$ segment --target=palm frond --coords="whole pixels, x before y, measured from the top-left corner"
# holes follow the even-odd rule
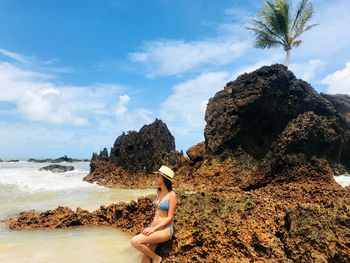
[[[291,32],[293,32],[294,31],[296,26],[297,26],[297,21],[299,21],[299,20],[302,15],[302,13],[308,1],[309,0],[303,0],[300,5],[294,18],[293,24],[291,28]]]
[[[264,11],[258,12],[258,15],[261,19],[263,21],[277,34],[284,34],[288,33],[289,10],[289,6],[283,2],[279,1],[280,0],[275,0],[275,4],[268,1],[265,1],[265,6]]]
[[[293,47],[299,46],[302,42],[298,37],[318,24],[308,25],[306,24],[311,18],[313,14],[313,5],[307,0],[302,0],[298,7],[295,14],[290,13],[292,8],[290,2],[287,0],[264,0],[264,10],[257,12],[258,19],[249,20],[253,27],[246,27],[246,29],[253,30],[256,37],[255,47],[264,48],[274,47],[281,45],[285,51],[289,51]]]
[[[270,26],[264,23],[264,22],[252,19],[252,20],[249,21],[256,26],[256,28],[267,33],[272,35],[276,37],[279,37],[279,34],[275,32],[274,28],[268,27]]]
[[[302,40],[294,40],[291,44],[291,46],[296,47],[298,47],[302,42]]]
[[[300,36],[300,32],[303,31],[303,30],[306,25],[306,24],[311,18],[313,14],[313,6],[310,2],[308,6],[303,6],[303,8],[300,12],[300,15],[297,20],[295,17],[294,25],[295,23],[295,27],[293,27],[293,34],[299,34]]]
[[[294,35],[293,34],[292,41],[293,41],[297,38],[302,34],[307,31],[308,31],[314,27],[315,26],[320,25],[318,24],[314,24],[309,26],[308,26],[305,28],[304,28],[298,32]]]

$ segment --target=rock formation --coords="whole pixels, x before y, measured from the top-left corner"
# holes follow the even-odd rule
[[[92,183],[95,182],[110,187],[114,186],[123,187],[134,187],[141,186],[140,181],[143,187],[151,187],[153,180],[152,172],[158,170],[161,165],[175,166],[183,158],[183,154],[175,151],[175,140],[163,121],[156,119],[152,124],[144,125],[138,132],[134,131],[130,131],[126,134],[124,133],[116,139],[109,156],[106,148],[98,154],[94,152],[90,164],[90,174],[84,180]]]
[[[42,170],[49,171],[50,171],[54,173],[61,173],[74,170],[74,167],[72,166],[66,166],[54,164],[55,165],[50,165],[40,168],[39,167],[39,171],[44,171]]]
[[[307,83],[298,79],[282,65],[272,65],[238,77],[236,81],[230,82],[209,101],[206,114],[205,140],[187,150],[188,158],[174,158],[177,162],[169,163],[176,173],[175,190],[179,199],[175,217],[175,232],[173,241],[159,246],[156,251],[165,259],[161,262],[248,262],[280,263],[305,262],[350,263],[350,186],[343,188],[335,182],[333,174],[350,170],[350,140],[348,96],[319,94]],[[6,220],[12,229],[37,228],[61,228],[81,226],[116,226],[132,233],[138,233],[149,224],[153,216],[152,197],[146,197],[130,203],[113,204],[90,213],[80,208],[75,212],[65,207],[42,213],[27,212],[14,219]],[[112,186],[118,184],[137,187],[146,180],[134,171],[135,167],[146,174],[159,164],[156,159],[134,166],[135,161],[142,161],[137,150],[144,150],[140,144],[164,145],[140,139],[140,134],[132,132],[118,138],[109,157],[106,148],[99,155],[94,154],[91,162],[93,171],[90,178]],[[162,123],[157,123],[154,127],[146,129],[147,138],[171,138],[166,131],[160,133]],[[164,163],[167,155],[157,154]],[[165,145],[171,145],[169,140]]]
[[[318,94],[307,82],[295,78],[292,72],[282,65],[272,65],[263,67],[251,73],[241,75],[234,81],[230,82],[209,101],[205,117],[207,123],[204,134],[208,159],[224,163],[228,158],[249,160],[250,165],[251,177],[240,178],[242,187],[260,179],[261,172],[272,176],[286,169],[309,162],[312,157],[326,158],[333,169],[334,174],[338,174],[350,169],[350,127],[346,121],[349,111],[349,98],[345,96],[328,96]]]
[[[346,122],[346,123],[350,125],[350,95],[338,94],[334,95],[324,94],[322,93],[320,94],[331,102],[338,112],[340,114],[343,116]]]
[[[71,162],[69,163],[76,162],[88,162],[91,160],[85,159],[76,159],[68,158],[65,154],[65,156],[55,159],[32,159],[34,158],[28,159],[28,162],[41,163],[54,163]]]

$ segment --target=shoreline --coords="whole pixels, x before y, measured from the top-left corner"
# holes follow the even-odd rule
[[[300,249],[293,248],[296,252],[291,256],[291,250],[295,239],[300,235],[299,230],[306,227],[311,234],[317,231],[322,235],[329,235],[329,223],[337,232],[338,238],[329,240],[330,244],[343,244],[346,240],[345,236],[350,233],[349,229],[342,229],[343,221],[333,219],[343,213],[342,206],[350,206],[350,187],[341,188],[336,182],[332,183],[317,180],[300,182],[278,183],[251,191],[245,191],[236,187],[217,192],[209,191],[192,191],[176,189],[179,200],[178,208],[175,218],[175,231],[173,241],[161,245],[157,251],[164,258],[164,262],[175,262],[179,260],[183,262],[191,262],[195,260],[202,262],[242,262],[253,259],[260,260],[264,262],[287,262],[290,257],[299,262],[307,259],[311,262],[310,254],[304,255],[299,253]],[[48,229],[52,229],[49,222],[56,222],[58,217],[62,222],[54,226],[62,228],[118,227],[131,234],[136,234],[149,224],[152,217],[152,196],[142,197],[135,201],[104,206],[90,213],[81,209],[74,212],[70,209],[62,208],[41,213],[26,213],[21,216],[19,222],[13,221],[15,227],[36,227],[42,223]],[[314,248],[307,248],[314,253],[320,254],[320,247],[326,241],[322,239],[315,239]],[[316,222],[322,218],[324,227],[316,228],[307,222],[312,221]],[[321,171],[310,168],[302,170],[310,174]],[[341,255],[346,259],[346,249]],[[303,247],[309,244],[304,242]]]

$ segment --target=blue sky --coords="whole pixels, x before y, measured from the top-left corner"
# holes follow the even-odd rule
[[[204,116],[207,101],[229,81],[234,80],[239,74],[251,71],[265,65],[284,63],[285,55],[282,48],[264,50],[253,48],[254,36],[242,27],[263,8],[263,1],[257,0],[233,1],[195,0],[137,0],[133,1],[103,0],[58,1],[50,0],[1,0],[0,8],[0,158],[37,158],[67,156],[79,158],[90,158],[93,152],[112,147],[115,140],[123,131],[136,130],[158,118],[165,121],[175,138],[177,150],[185,150],[203,140]],[[291,52],[290,68],[297,77],[307,80],[317,91],[327,93],[350,93],[350,2],[346,0],[335,1],[313,0],[315,14],[311,22],[321,24],[302,36],[303,44]],[[295,4],[300,1],[290,1]]]

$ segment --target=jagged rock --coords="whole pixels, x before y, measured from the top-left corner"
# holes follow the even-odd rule
[[[289,171],[291,180],[281,182],[276,179],[265,187],[250,191],[244,191],[236,187],[229,187],[223,188],[219,191],[199,191],[185,192],[177,190],[178,204],[174,222],[175,230],[173,241],[160,245],[157,249],[157,253],[163,257],[163,262],[202,262],[206,263],[217,262],[318,262],[316,258],[323,262],[349,263],[350,215],[350,189],[342,188],[336,184],[330,184],[327,178],[331,178],[332,174],[330,168],[322,168],[321,162],[319,167],[311,166],[303,166]],[[48,229],[61,228],[104,226],[118,227],[134,234],[140,233],[142,229],[150,223],[154,215],[154,209],[152,205],[153,195],[127,204],[123,203],[101,206],[98,210],[91,212],[78,208],[75,212],[68,208],[61,207],[46,212],[38,213],[31,211],[21,213],[18,218],[5,220],[11,229],[44,228]],[[326,178],[315,183],[309,177]]]
[[[74,167],[72,166],[66,166],[60,165],[54,164],[56,165],[50,165],[43,167],[38,170],[43,171],[43,170],[47,171],[50,171],[54,173],[60,173],[74,170]]]
[[[309,162],[311,157],[326,158],[333,167],[341,166],[350,169],[350,130],[343,117],[348,108],[332,105],[336,102],[329,101],[327,96],[319,95],[307,82],[295,78],[292,72],[282,65],[263,66],[252,73],[240,75],[235,81],[230,82],[209,101],[205,117],[207,123],[205,129],[205,136],[206,148],[209,159],[218,158],[224,159],[228,157],[236,155],[237,151],[250,155],[255,161],[257,167],[261,165],[263,170],[275,173],[285,165],[291,166]]]
[[[118,204],[112,204],[107,207],[103,206],[92,212],[82,209],[78,207],[75,212],[67,207],[59,207],[53,210],[49,210],[45,212],[36,212],[33,210],[25,212],[21,212],[17,218],[10,218],[3,221],[7,223],[10,229],[26,229],[41,228],[46,229],[67,228],[83,226],[87,226],[91,227],[96,226],[108,226],[119,227],[134,233],[138,232],[143,228],[147,226],[151,223],[151,219],[154,214],[154,208],[153,210],[150,196],[145,198],[139,198],[137,202],[133,201],[129,203],[122,202]]]
[[[130,131],[126,134],[124,133],[116,139],[109,156],[106,148],[98,154],[93,153],[90,165],[90,173],[82,180],[92,183],[97,182],[98,184],[110,187],[136,187],[143,188],[153,186],[154,180],[153,171],[158,170],[161,165],[167,165],[171,167],[180,166],[183,162],[183,153],[175,151],[175,140],[165,124],[160,120],[156,119],[152,124],[144,125],[138,132],[134,131]]]
[[[92,172],[91,169],[89,174],[82,179],[85,181],[91,183],[96,183],[100,185],[108,187],[121,188],[148,188],[153,187],[154,181],[154,175],[145,173],[141,171],[135,172],[131,172],[122,168],[121,166],[114,166],[109,162],[97,161],[92,162],[94,169]]]
[[[108,151],[105,147],[103,151],[100,151],[100,152],[99,156],[97,153],[93,153],[90,164],[90,172],[92,172],[96,170],[96,168],[101,167],[101,163],[108,162],[109,160]]]
[[[350,126],[350,95],[340,94],[333,95],[320,93],[320,94],[331,102],[338,112],[338,113],[342,115],[349,126]]]
[[[202,142],[198,144],[189,148],[186,152],[186,153],[192,162],[198,162],[204,160],[206,156],[206,153],[205,142]]]
[[[41,163],[54,163],[71,162],[69,163],[76,162],[88,162],[91,160],[85,159],[76,159],[68,158],[65,154],[65,156],[55,159],[32,159],[34,158],[28,159],[28,162]]]
[[[343,159],[344,157],[341,153],[342,148],[347,144],[344,141],[344,131],[339,125],[336,118],[331,118],[317,115],[313,112],[307,112],[300,115],[289,123],[273,145],[273,151],[271,163],[274,165],[274,171],[285,169],[303,164],[306,161],[310,161],[313,156],[316,156],[325,158],[331,163],[338,164],[343,163],[346,165],[350,166],[349,161]]]
[[[160,120],[156,119],[152,124],[143,126],[139,131],[140,132],[132,131],[128,132],[128,134],[123,133],[122,135],[117,138],[111,150],[110,158],[110,162],[117,166],[120,166],[130,171],[143,171],[152,172],[158,169],[161,165],[165,163],[165,160],[170,159],[168,155],[176,154],[175,149],[175,140],[165,124]]]

